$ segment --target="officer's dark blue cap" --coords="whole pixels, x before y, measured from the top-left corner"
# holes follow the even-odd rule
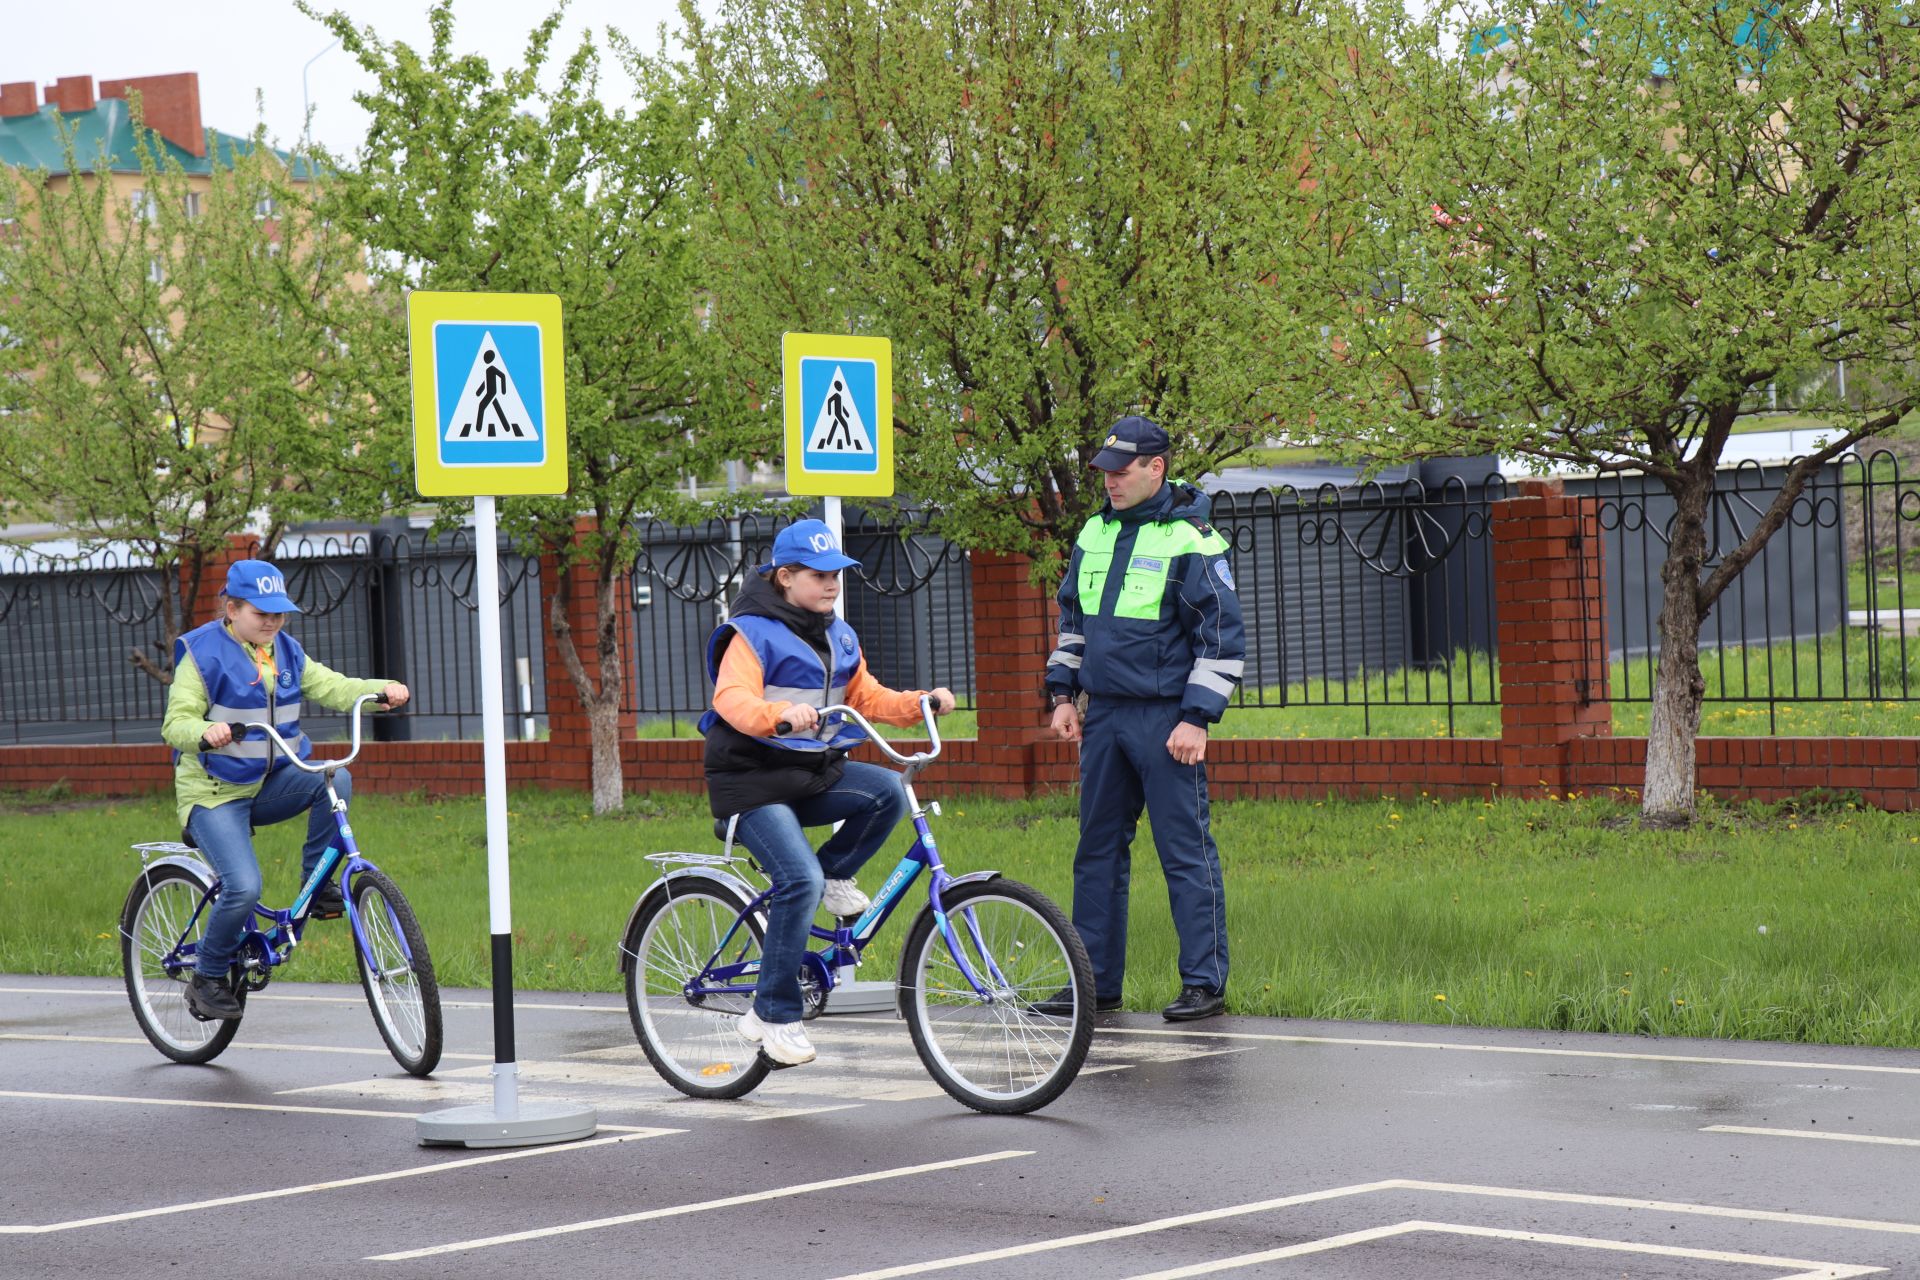
[[[1170,452],[1170,439],[1163,429],[1145,417],[1130,415],[1118,420],[1103,439],[1101,448],[1091,460],[1090,466],[1105,471],[1122,471],[1138,457],[1149,457]]]

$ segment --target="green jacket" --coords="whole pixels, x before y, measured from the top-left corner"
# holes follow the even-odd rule
[[[238,784],[218,781],[209,776],[199,760],[199,741],[213,723],[205,718],[210,705],[204,679],[189,655],[175,670],[161,728],[161,737],[181,755],[176,766],[176,801],[179,821],[184,827],[194,807],[212,808],[256,795],[264,783]],[[302,681],[302,696],[331,709],[345,711],[359,696],[383,690],[386,680],[349,678],[330,669],[308,655]],[[256,646],[241,642],[250,657],[261,651]],[[271,659],[273,646],[265,646],[264,654]]]

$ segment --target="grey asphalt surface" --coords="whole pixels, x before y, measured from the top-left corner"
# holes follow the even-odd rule
[[[776,1075],[742,1103],[700,1103],[672,1093],[644,1062],[617,996],[523,993],[517,1005],[524,1094],[592,1102],[607,1128],[592,1142],[506,1153],[416,1147],[413,1114],[490,1098],[491,1022],[482,992],[447,992],[448,1054],[433,1081],[411,1081],[387,1058],[356,988],[279,983],[253,999],[236,1044],[209,1067],[170,1065],[141,1038],[117,981],[0,976],[0,1277],[231,1276],[289,1269],[304,1276],[854,1277],[1439,1277],[1920,1277],[1920,1053],[1226,1017],[1181,1030],[1142,1014],[1102,1017],[1088,1070],[1061,1100],[1035,1118],[978,1117],[944,1096],[919,1067],[903,1024],[889,1017],[827,1018],[813,1024],[820,1062]]]

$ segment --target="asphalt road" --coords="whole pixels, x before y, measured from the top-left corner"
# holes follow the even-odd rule
[[[170,1065],[140,1037],[118,982],[0,976],[0,1277],[230,1276],[288,1270],[303,1276],[480,1277],[1064,1277],[1431,1278],[1920,1277],[1920,1053],[1232,1018],[1181,1031],[1139,1014],[1103,1018],[1087,1071],[1061,1101],[1034,1118],[978,1117],[949,1100],[923,1073],[901,1022],[879,1015],[814,1023],[820,1062],[776,1075],[741,1103],[701,1103],[672,1094],[644,1062],[617,997],[528,994],[517,1006],[524,1094],[588,1101],[600,1110],[600,1136],[565,1146],[482,1153],[415,1146],[415,1113],[490,1098],[491,1016],[480,992],[448,992],[448,1055],[433,1081],[406,1078],[385,1054],[356,988],[278,984],[254,998],[236,1044],[209,1067]]]

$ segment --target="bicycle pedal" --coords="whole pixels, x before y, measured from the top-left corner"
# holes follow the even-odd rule
[[[790,1069],[801,1064],[784,1063],[774,1059],[763,1050],[758,1050],[756,1055],[760,1062],[772,1070],[779,1070]]]
[[[343,918],[345,913],[341,910],[322,911],[318,910],[309,910],[306,917],[309,921],[318,920],[330,920]]]

